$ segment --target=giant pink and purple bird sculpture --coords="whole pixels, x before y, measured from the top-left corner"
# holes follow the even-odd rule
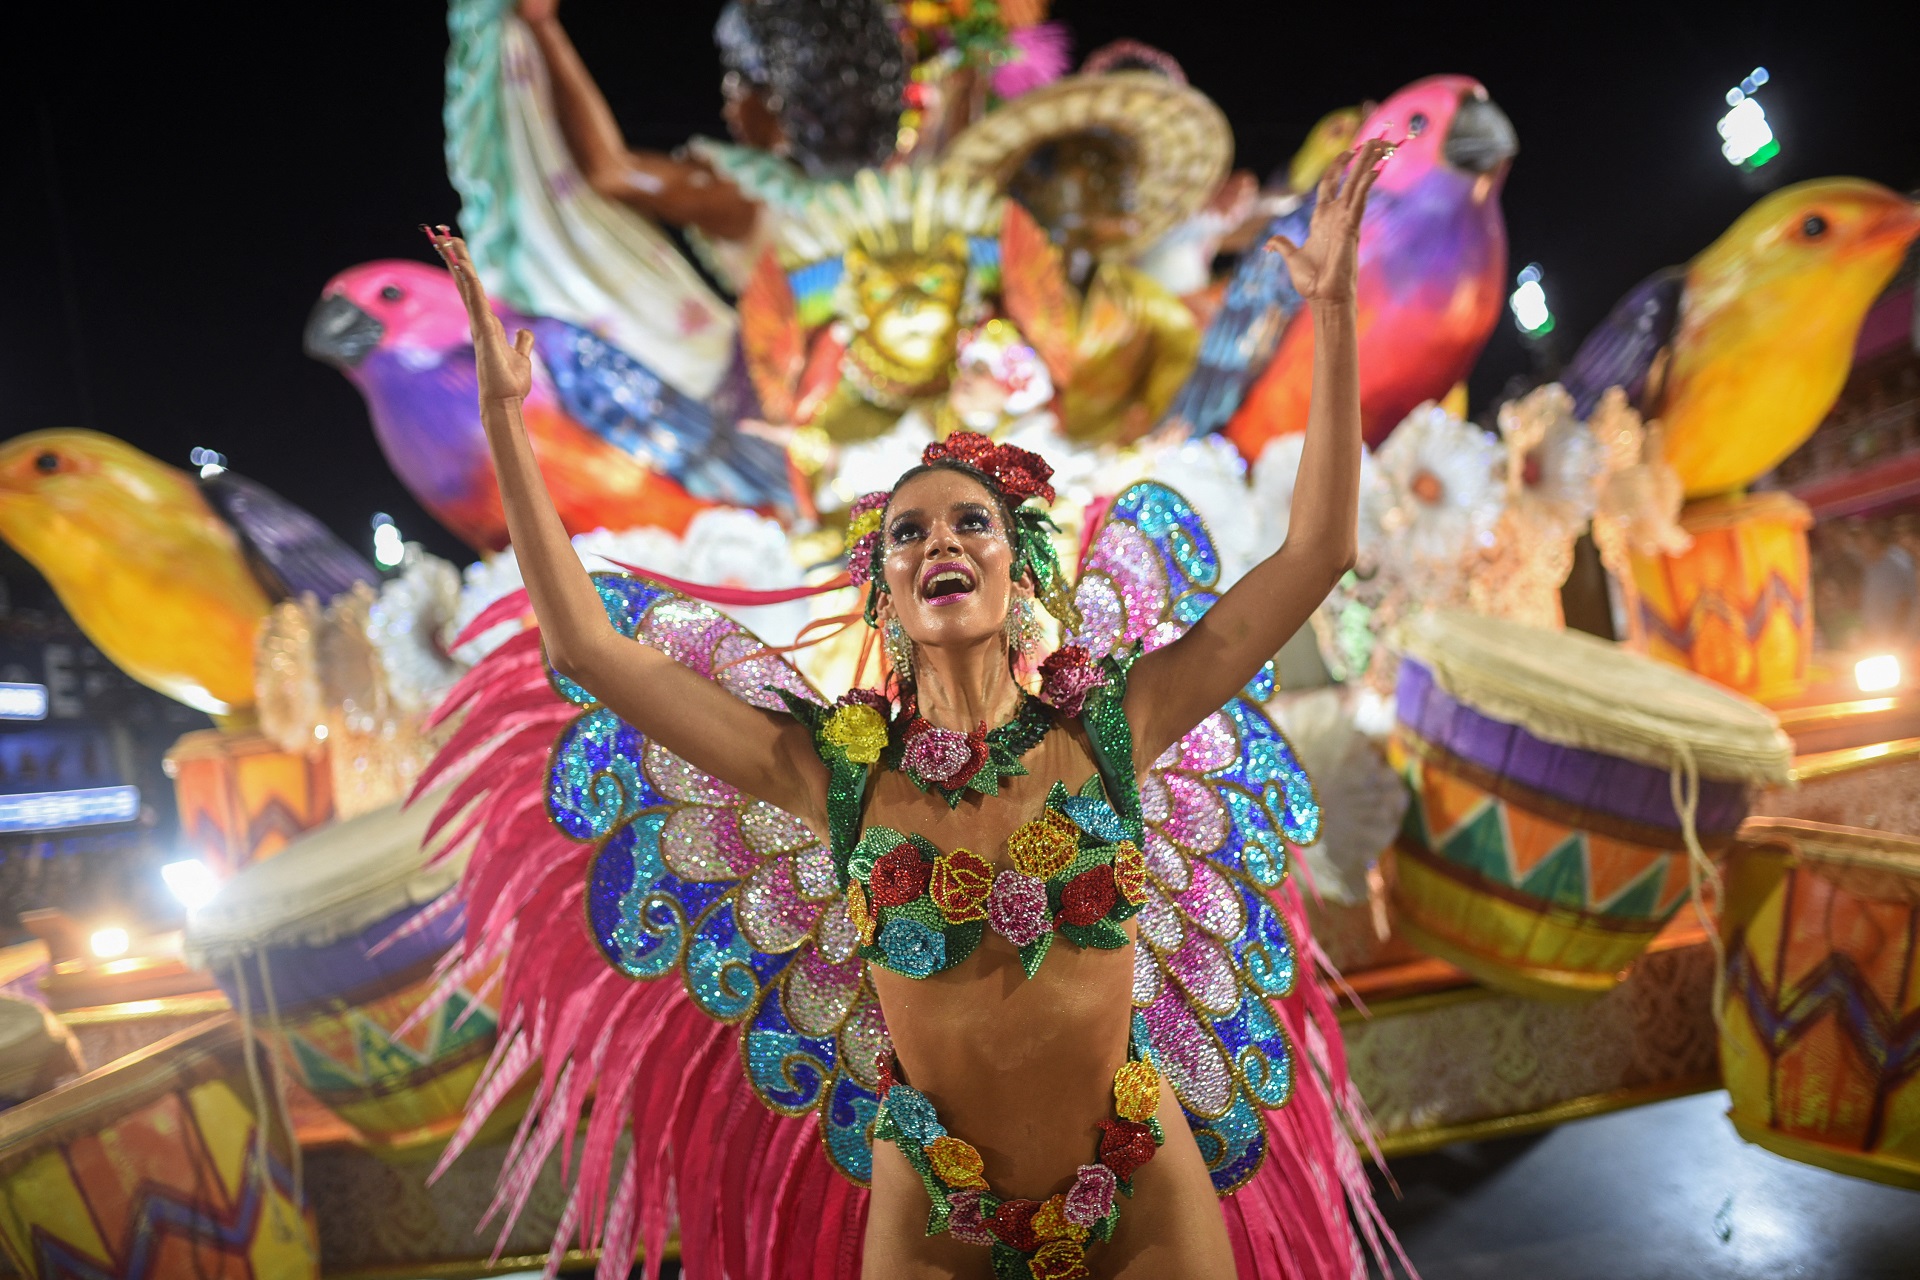
[[[1476,79],[1438,74],[1403,88],[1373,110],[1357,136],[1404,138],[1373,188],[1363,224],[1359,252],[1358,304],[1363,432],[1369,446],[1377,446],[1421,401],[1440,398],[1470,370],[1501,315],[1508,243],[1498,198],[1518,144],[1513,126]],[[1168,410],[1167,423],[1199,435],[1224,430],[1245,457],[1255,459],[1273,437],[1305,430],[1314,337],[1280,255],[1255,251],[1243,259],[1204,338],[1198,365]],[[1266,232],[1303,244],[1315,201],[1311,194],[1301,205],[1274,220]]]
[[[785,453],[777,444],[737,430],[745,406],[722,402],[745,378],[728,378],[713,403],[692,400],[597,334],[559,320],[521,315],[494,303],[508,334],[524,328],[535,335],[536,377],[523,411],[529,437],[563,522],[571,533],[647,525],[681,532],[697,512],[719,504],[776,510],[791,501]],[[479,418],[474,356],[465,310],[446,270],[413,261],[388,260],[352,267],[329,280],[305,330],[306,353],[338,368],[363,393],[381,449],[402,483],[434,518],[477,551],[498,550],[508,542],[501,500]]]

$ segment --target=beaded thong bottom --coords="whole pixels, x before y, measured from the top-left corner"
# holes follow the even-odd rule
[[[919,1091],[894,1079],[891,1060],[882,1062],[880,1104],[873,1135],[894,1143],[921,1177],[932,1204],[926,1234],[947,1232],[964,1241],[990,1247],[996,1280],[1086,1280],[1086,1244],[1110,1240],[1120,1213],[1115,1192],[1131,1196],[1133,1172],[1151,1160],[1166,1137],[1156,1115],[1160,1099],[1160,1074],[1130,1039],[1128,1058],[1112,1080],[1117,1120],[1102,1120],[1097,1162],[1080,1166],[1070,1189],[1045,1200],[1003,1199],[992,1194],[984,1175],[984,1159],[972,1145],[947,1133],[932,1103]]]

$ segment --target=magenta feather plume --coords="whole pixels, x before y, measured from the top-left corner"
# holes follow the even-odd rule
[[[990,87],[1001,99],[1012,99],[1059,79],[1070,65],[1070,34],[1060,23],[1049,22],[1011,30],[1008,36],[1009,54],[1006,61],[993,70]]]

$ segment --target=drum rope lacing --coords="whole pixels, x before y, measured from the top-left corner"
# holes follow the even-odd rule
[[[277,1114],[289,1141],[294,1213],[304,1212],[303,1160],[287,1096],[285,1074],[277,1062],[272,1063],[276,1106],[270,1112],[257,1058],[262,1049],[256,1038],[248,986],[242,956],[236,952],[231,959],[235,976],[243,1045],[243,1058],[256,1118],[256,1169],[263,1205],[272,1206],[273,1228],[281,1242],[306,1242],[306,1235],[297,1222],[289,1226],[271,1188],[268,1123]],[[277,1032],[280,1028],[277,1002],[272,990],[265,948],[256,953],[268,1018]]]
[[[1724,1003],[1727,963],[1725,943],[1720,934],[1718,916],[1724,904],[1724,879],[1699,840],[1696,822],[1700,785],[1699,771],[1691,747],[1682,739],[1672,739],[1669,744],[1675,753],[1675,761],[1669,771],[1671,801],[1681,821],[1681,830],[1688,857],[1689,896],[1694,911],[1705,931],[1714,959],[1714,971],[1711,1010],[1717,1028],[1724,1029]],[[1711,885],[1711,906],[1702,890],[1704,885]]]

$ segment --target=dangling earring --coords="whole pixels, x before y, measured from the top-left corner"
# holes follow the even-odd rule
[[[882,628],[882,640],[890,663],[899,679],[904,682],[912,679],[912,648],[910,639],[897,618],[889,618]]]
[[[1005,625],[1006,636],[1011,649],[1020,657],[1030,657],[1041,645],[1044,639],[1042,628],[1036,615],[1031,601],[1023,597],[1016,597],[1010,605]]]

